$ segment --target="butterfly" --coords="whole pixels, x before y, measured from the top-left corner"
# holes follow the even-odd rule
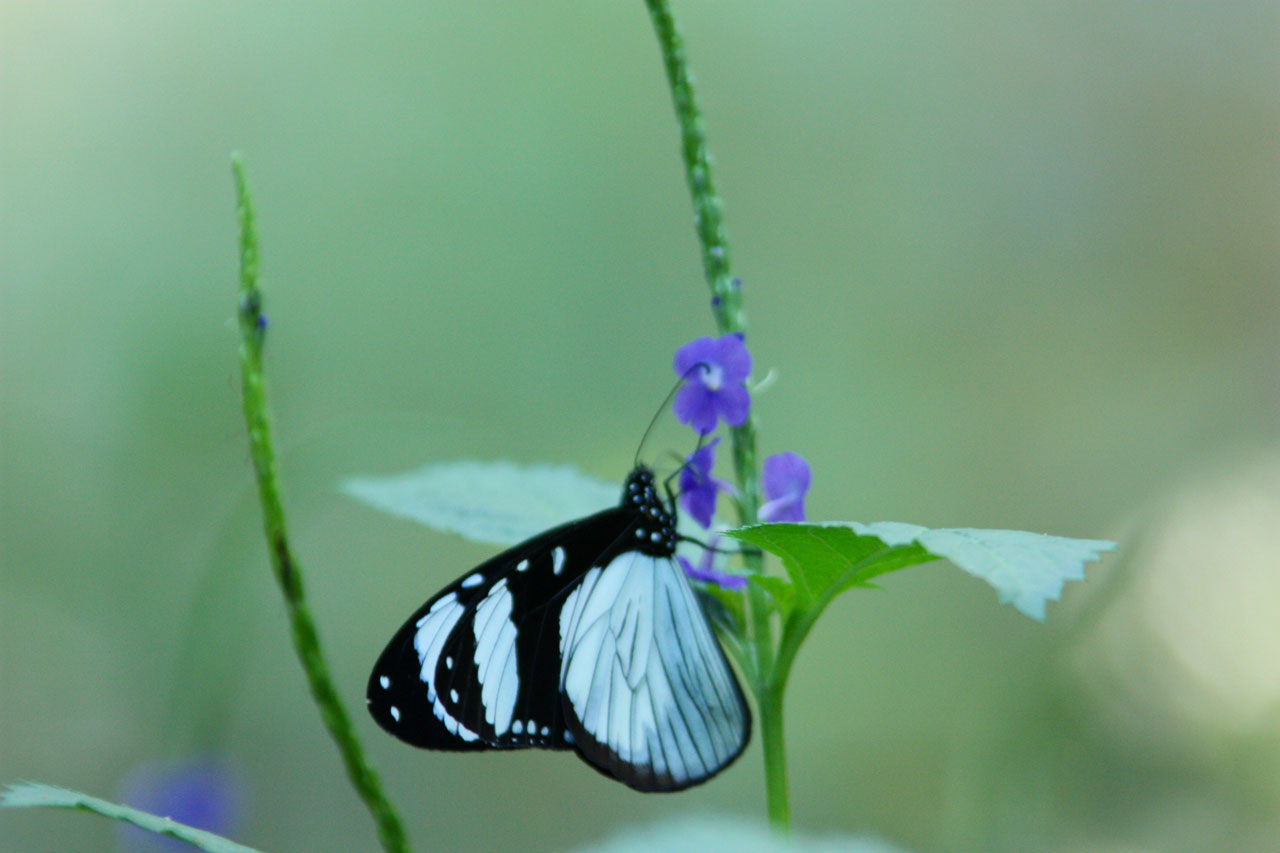
[[[484,562],[430,598],[394,636],[373,667],[367,690],[368,710],[381,727],[403,741],[422,748],[458,751],[531,748],[573,750],[593,768],[640,791],[678,791],[705,781],[737,759],[750,739],[751,717],[741,690],[681,567],[675,561],[677,511],[672,497],[660,498],[652,470],[639,464],[626,479],[620,505],[544,532]]]

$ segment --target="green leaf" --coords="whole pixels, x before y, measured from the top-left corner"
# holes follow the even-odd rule
[[[1059,599],[1065,581],[1084,579],[1083,564],[1114,548],[1116,543],[1103,540],[1074,539],[1021,531],[969,529],[932,529],[900,522],[873,523],[763,524],[726,532],[778,555],[800,592],[824,604],[841,591],[877,575],[936,558],[946,558],[965,571],[992,584],[1002,602],[1010,603],[1029,618],[1044,621],[1046,601]]]
[[[355,477],[342,482],[342,491],[382,510],[478,542],[505,545],[519,543],[551,527],[616,505],[622,486],[603,482],[582,474],[570,466],[537,465],[521,466],[506,461],[462,461],[430,464],[410,473],[385,477]]]
[[[115,804],[64,788],[36,783],[21,783],[10,786],[0,794],[0,807],[20,808],[25,807],[51,807],[88,811],[116,820],[129,823],[146,830],[180,840],[210,853],[258,853],[254,849],[231,841],[220,836],[125,806]]]
[[[703,612],[712,626],[719,631],[735,637],[743,636],[745,630],[745,618],[741,593],[722,589],[713,585],[698,584],[693,586],[695,595]]]
[[[757,546],[779,557],[791,579],[798,606],[808,606],[815,603],[821,608],[836,595],[852,586],[864,584],[874,576],[937,558],[918,545],[890,545],[871,535],[861,535],[847,526],[798,523],[774,523],[757,525],[726,531],[727,535]],[[783,592],[768,581],[758,580],[770,593]]]
[[[755,574],[748,577],[749,582],[758,586],[764,590],[774,602],[780,613],[784,616],[794,608],[796,600],[796,590],[793,584],[782,578],[769,575]]]

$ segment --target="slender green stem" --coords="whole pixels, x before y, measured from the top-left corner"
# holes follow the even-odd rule
[[[239,316],[243,407],[257,482],[271,564],[286,605],[294,646],[324,724],[336,743],[351,782],[373,817],[383,849],[400,853],[409,850],[401,819],[383,793],[379,779],[368,762],[331,678],[321,650],[318,633],[306,602],[298,564],[289,546],[273,448],[263,366],[263,348],[266,331],[266,317],[262,312],[262,293],[258,285],[258,247],[253,210],[242,161],[238,155],[232,155],[232,165],[236,186],[240,235],[241,270]]]
[[[741,289],[731,276],[729,252],[723,218],[723,204],[715,188],[711,168],[711,157],[706,138],[703,118],[695,97],[693,76],[688,63],[682,38],[667,0],[646,0],[663,55],[664,67],[673,99],[677,120],[680,128],[682,156],[693,201],[695,228],[701,246],[704,274],[713,294],[713,312],[721,333],[743,331],[747,323],[741,309]]]
[[[713,313],[720,333],[744,332],[747,326],[739,281],[732,276],[721,200],[715,188],[703,118],[695,96],[693,80],[682,39],[668,0],[646,0],[660,47],[681,136],[681,153],[693,205],[695,230],[701,247],[704,275],[711,289]],[[787,829],[790,822],[781,715],[781,696],[772,696],[770,684],[774,664],[771,613],[764,592],[752,583],[747,592],[748,638],[752,651],[753,671],[749,673],[761,718],[766,759],[766,776],[770,821],[776,828]],[[759,490],[754,419],[731,432],[735,476],[739,492],[737,503],[740,525],[754,524],[758,519]],[[759,552],[745,552],[746,568],[759,573],[763,567]]]
[[[780,694],[785,690],[793,663],[800,647],[815,623],[820,611],[811,609],[797,609],[790,614],[783,624],[780,634],[779,646],[770,686]]]
[[[783,706],[785,687],[785,678],[782,683],[771,684],[758,693],[765,769],[767,805],[771,823],[776,829],[787,830],[790,825],[790,811],[785,742],[783,727]]]

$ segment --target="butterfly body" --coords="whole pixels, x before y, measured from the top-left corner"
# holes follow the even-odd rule
[[[679,790],[706,780],[737,758],[749,739],[750,717],[742,693],[674,555],[677,539],[675,506],[658,496],[651,471],[638,466],[627,479],[620,505],[549,530],[492,558],[437,593],[406,622],[377,661],[368,683],[369,712],[384,729],[408,743],[428,749],[469,750],[529,748],[573,749],[593,767],[639,790]]]

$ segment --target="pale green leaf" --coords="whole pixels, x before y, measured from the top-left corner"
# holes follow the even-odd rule
[[[596,480],[567,465],[518,465],[504,461],[465,460],[430,464],[410,473],[383,477],[354,477],[342,483],[342,490],[374,507],[477,542],[505,545],[519,543],[554,526],[615,506],[620,498],[621,486]]]
[[[1029,617],[1043,622],[1047,601],[1059,599],[1065,582],[1084,579],[1084,562],[1100,559],[1101,554],[1116,548],[1116,543],[1105,540],[1076,539],[1014,530],[959,528],[951,529],[931,529],[899,522],[882,522],[866,525],[854,523],[849,526],[863,534],[875,536],[888,544],[918,543],[931,553],[949,560],[963,570],[989,583],[997,592],[1000,602],[1009,603]]]
[[[92,812],[111,819],[128,823],[148,831],[180,840],[210,853],[258,853],[254,849],[231,841],[215,834],[128,807],[119,805],[64,788],[36,783],[18,783],[0,793],[0,807],[20,808],[25,807],[43,807],[62,808]]]
[[[881,574],[937,558],[947,558],[963,570],[990,583],[1001,599],[1033,619],[1044,620],[1046,601],[1059,599],[1065,581],[1084,579],[1084,563],[1115,547],[1115,542],[1066,538],[1022,531],[969,529],[931,529],[901,522],[796,524],[792,523],[764,524],[727,532],[732,536],[756,545],[780,557],[799,594],[822,605],[843,590]]]
[[[656,850],[665,853],[705,853],[709,851],[732,851],[736,853],[905,853],[904,849],[872,837],[796,832],[780,834],[761,821],[730,815],[685,815],[666,819],[650,825],[641,825],[623,829],[605,839],[578,848],[578,853],[651,853]]]

